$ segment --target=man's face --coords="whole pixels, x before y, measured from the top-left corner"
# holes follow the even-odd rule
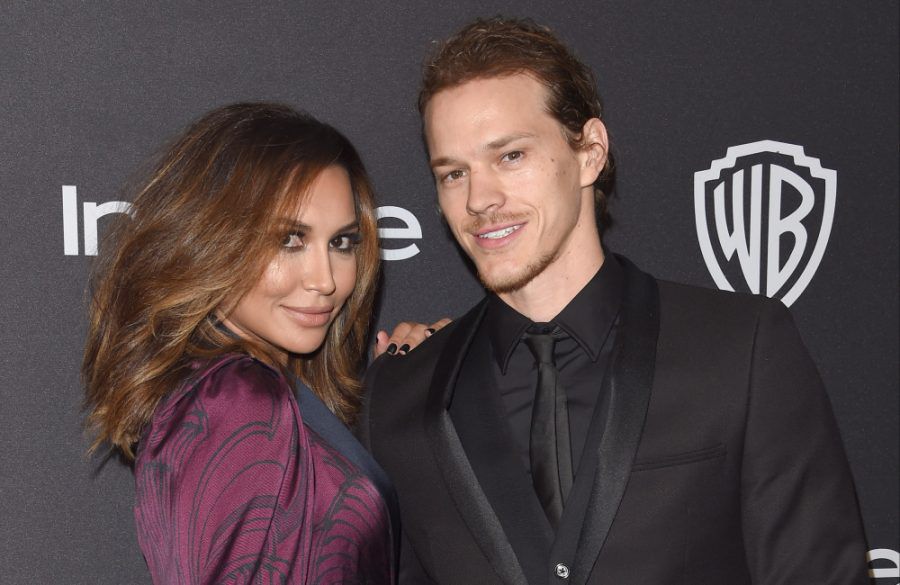
[[[515,292],[532,283],[576,276],[571,271],[597,270],[584,259],[586,243],[592,238],[599,245],[593,213],[593,184],[605,159],[605,130],[603,159],[597,167],[597,149],[573,150],[566,139],[562,125],[546,111],[546,88],[529,76],[520,74],[496,78],[478,79],[436,93],[428,103],[424,116],[426,138],[440,206],[456,239],[474,263],[485,286],[501,294]]]

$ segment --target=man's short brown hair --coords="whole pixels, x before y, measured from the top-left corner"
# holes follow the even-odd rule
[[[546,27],[527,19],[510,19],[494,17],[487,19],[477,19],[440,44],[425,61],[418,103],[419,112],[423,115],[428,103],[435,94],[475,79],[500,77],[522,73],[529,75],[545,86],[548,93],[547,110],[566,130],[565,134],[572,148],[579,148],[583,125],[591,118],[601,118],[602,106],[592,71],[583,63]],[[613,162],[611,154],[607,153],[608,159],[595,184],[595,208],[600,231],[610,223],[607,208],[607,196],[613,185]]]

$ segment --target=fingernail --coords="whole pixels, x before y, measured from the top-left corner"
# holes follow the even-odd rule
[[[426,336],[430,336],[436,332],[437,331],[433,328],[429,328],[431,327],[427,328],[426,327],[425,334]]]
[[[410,348],[409,344],[404,344],[399,348],[398,353],[402,354],[406,354],[410,349]]]
[[[394,355],[395,354],[397,350],[397,346],[395,343],[391,343],[386,349],[386,353],[390,355]]]

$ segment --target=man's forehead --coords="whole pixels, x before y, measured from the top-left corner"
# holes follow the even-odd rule
[[[499,99],[512,100],[510,99],[527,100],[535,105],[546,107],[550,96],[548,88],[539,80],[527,72],[515,72],[500,75],[480,76],[468,79],[435,92],[425,106],[424,117],[428,118],[429,112],[433,111],[436,102],[441,105],[454,104],[461,100],[472,98],[477,99],[487,96]]]
[[[546,108],[546,89],[531,78],[521,75],[474,79],[436,93],[425,109],[423,120],[426,139],[430,147],[434,147],[436,142],[465,142],[468,146],[483,149],[492,148],[498,142],[508,142],[512,139],[536,135],[543,124],[557,123]]]

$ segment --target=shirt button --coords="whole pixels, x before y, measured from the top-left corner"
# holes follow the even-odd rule
[[[557,576],[562,579],[567,579],[570,573],[569,568],[564,563],[560,563],[556,565],[555,570]]]

